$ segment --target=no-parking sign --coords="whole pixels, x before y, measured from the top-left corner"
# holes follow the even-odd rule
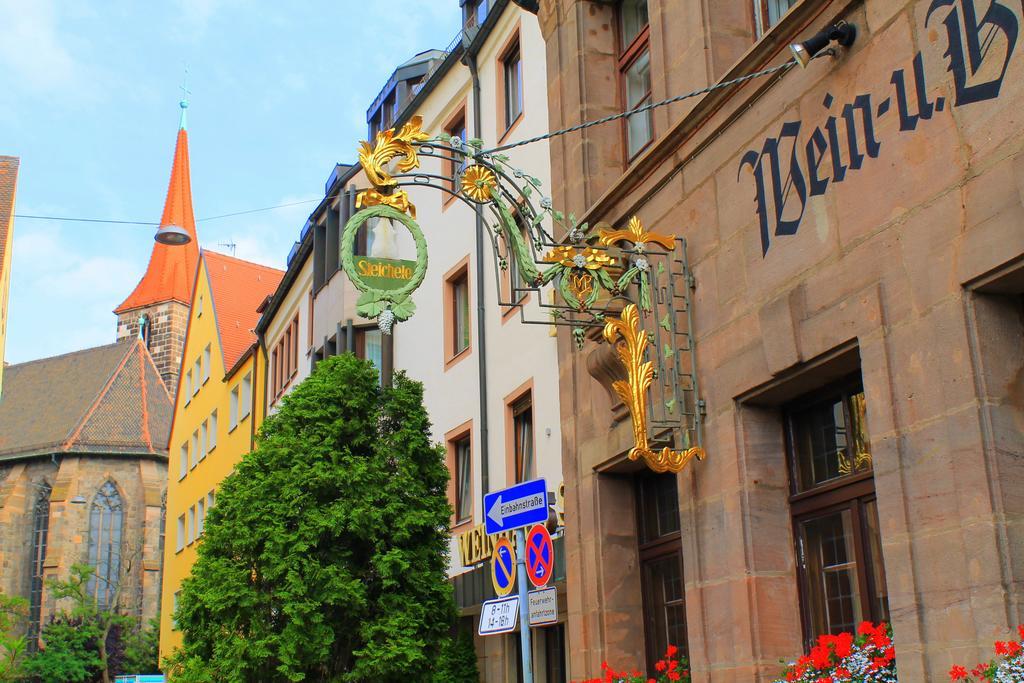
[[[531,528],[526,537],[526,553],[527,575],[531,583],[538,588],[544,587],[553,575],[554,561],[553,543],[549,533],[544,525],[538,524]]]

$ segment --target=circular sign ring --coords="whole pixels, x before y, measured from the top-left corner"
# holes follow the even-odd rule
[[[492,583],[497,596],[503,597],[511,593],[515,584],[516,572],[516,557],[515,550],[510,541],[505,538],[501,538],[495,544],[491,564]],[[508,572],[505,571],[501,556],[501,549],[506,549],[510,560],[510,566]],[[499,580],[499,571],[507,579],[508,583],[503,586]]]
[[[346,224],[342,234],[341,255],[344,270],[355,287],[363,292],[373,292],[380,295],[381,299],[397,302],[406,298],[414,292],[423,282],[427,267],[427,246],[425,237],[417,223],[411,216],[387,205],[378,205],[361,209],[351,217]],[[414,240],[416,249],[416,256],[414,272],[410,280],[400,288],[385,290],[376,289],[360,277],[354,263],[354,247],[359,228],[371,218],[384,218],[399,222],[407,228]]]
[[[526,549],[527,577],[535,587],[542,588],[549,582],[552,577],[554,569],[554,552],[553,543],[549,533],[544,525],[538,524],[531,528],[526,537]]]

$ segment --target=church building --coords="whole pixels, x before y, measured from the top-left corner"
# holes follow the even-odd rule
[[[183,101],[172,170],[160,226],[175,225],[191,236],[186,246],[154,244],[146,271],[132,293],[117,307],[116,343],[6,367],[0,392],[0,592],[29,600],[29,647],[36,647],[50,617],[65,606],[57,603],[45,583],[50,579],[67,579],[73,563],[87,563],[96,569],[88,588],[100,606],[145,620],[157,616],[162,575],[167,476],[167,446],[198,253],[191,195],[185,111],[188,103]],[[14,170],[0,189],[0,265],[0,285],[4,284],[11,262],[9,236],[13,226]]]

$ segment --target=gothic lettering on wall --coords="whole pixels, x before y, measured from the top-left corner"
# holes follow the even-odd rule
[[[776,137],[766,138],[760,149],[747,150],[740,159],[738,181],[748,166],[754,181],[755,199],[763,257],[767,253],[775,237],[796,235],[804,215],[808,199],[825,193],[830,185],[842,183],[849,174],[863,169],[869,160],[879,158],[884,143],[876,137],[876,122],[886,116],[898,116],[900,133],[912,132],[947,106],[944,97],[929,101],[922,54],[918,51],[911,63],[909,76],[902,67],[892,73],[884,99],[870,94],[858,94],[851,101],[838,105],[828,92],[822,102],[824,122],[811,129],[800,120],[783,122]],[[1019,17],[999,0],[993,0],[979,21],[976,0],[932,0],[925,23],[940,17],[946,30],[948,69],[953,75],[956,107],[997,98],[1015,49],[1019,31]]]

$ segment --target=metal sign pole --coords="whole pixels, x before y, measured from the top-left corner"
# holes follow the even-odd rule
[[[533,683],[531,636],[528,611],[528,601],[525,535],[524,528],[518,528],[515,532],[516,539],[517,561],[518,568],[517,572],[520,618],[520,636],[521,640],[523,683]]]

